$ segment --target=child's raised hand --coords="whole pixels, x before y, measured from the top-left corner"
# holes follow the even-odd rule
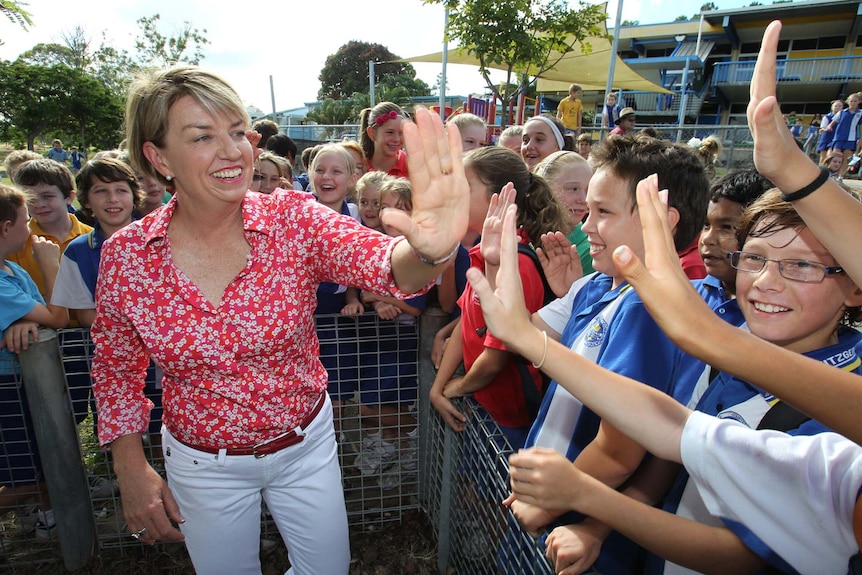
[[[44,270],[46,265],[50,267],[59,265],[60,251],[60,246],[53,242],[41,236],[32,236],[32,247],[33,255],[40,267]]]
[[[668,219],[667,191],[659,192],[657,175],[651,175],[638,183],[637,190],[638,215],[641,223],[645,250],[645,263],[641,261],[627,246],[620,246],[613,254],[615,265],[623,277],[635,288],[651,315],[670,338],[675,340],[684,334],[698,332],[694,327],[700,319],[715,317],[713,313],[694,289],[682,270],[674,244],[673,234]]]
[[[572,245],[562,232],[552,232],[541,235],[542,247],[535,250],[549,285],[557,297],[563,297],[568,291],[572,284],[583,276],[583,267],[576,246]]]
[[[504,216],[509,205],[514,203],[516,192],[513,184],[509,182],[504,186],[499,194],[495,193],[491,197],[481,236],[481,253],[486,265],[497,267],[500,263],[500,250]]]
[[[384,223],[406,237],[411,247],[429,259],[436,260],[445,257],[466,233],[469,214],[469,188],[463,169],[461,138],[456,126],[450,126],[445,130],[440,117],[417,105],[414,114],[415,123],[405,122],[403,128],[413,200],[413,214],[408,214],[400,210],[386,209],[380,213]]]
[[[265,151],[257,146],[263,136],[255,130],[247,130],[245,134],[247,139],[251,143],[253,150],[253,156],[255,160]]]
[[[486,325],[495,336],[509,346],[514,346],[523,335],[534,328],[530,322],[530,315],[525,305],[522,286],[518,268],[516,223],[517,207],[511,204],[506,211],[503,223],[500,266],[495,279],[496,288],[492,289],[488,280],[478,268],[468,269],[467,278],[480,300]]]
[[[785,192],[792,192],[812,181],[817,174],[816,167],[797,145],[793,136],[787,128],[776,97],[776,56],[781,27],[780,21],[772,21],[765,30],[750,86],[750,101],[747,108],[748,124],[754,139],[754,161],[758,171]],[[787,169],[795,167],[801,169]]]

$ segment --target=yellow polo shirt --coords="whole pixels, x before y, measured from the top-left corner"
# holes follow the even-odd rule
[[[569,130],[576,131],[581,127],[580,124],[581,119],[580,116],[583,110],[583,106],[581,100],[577,99],[573,101],[568,96],[561,100],[558,106],[558,110],[560,113],[560,118],[563,123]]]
[[[50,301],[46,292],[44,277],[32,251],[33,235],[41,236],[59,245],[61,257],[63,252],[69,243],[77,237],[88,233],[93,229],[91,226],[81,223],[73,214],[69,214],[72,226],[70,231],[66,238],[60,239],[44,232],[35,219],[31,218],[28,224],[31,232],[23,250],[9,255],[7,259],[18,264],[26,270],[36,284],[40,292],[47,302]],[[70,311],[70,327],[76,327],[80,326],[74,313]]]

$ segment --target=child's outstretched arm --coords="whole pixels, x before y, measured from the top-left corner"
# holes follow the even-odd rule
[[[820,170],[795,143],[789,132],[783,124],[779,105],[776,99],[776,52],[782,24],[776,20],[770,24],[765,31],[750,87],[750,100],[747,110],[748,123],[754,138],[754,161],[759,172],[768,178],[785,194],[791,194],[804,188],[817,179]],[[858,256],[858,246],[862,241],[862,205],[848,194],[831,178],[826,178],[819,187],[806,197],[793,202],[794,207],[814,234],[847,272],[857,285],[862,285],[862,260]]]
[[[666,512],[629,497],[613,489],[597,479],[579,470],[563,456],[550,449],[534,447],[510,456],[510,471],[512,490],[518,499],[530,504],[545,507],[574,509],[603,522],[663,558],[704,573],[755,573],[763,569],[763,561],[745,546],[739,538],[726,528],[709,526]],[[557,563],[556,573],[570,573],[568,564]]]
[[[506,211],[502,241],[501,265],[496,278],[496,289],[492,291],[488,282],[479,270],[472,268],[468,271],[468,279],[479,297],[488,328],[513,351],[522,355],[541,369],[600,416],[630,437],[637,437],[644,447],[659,457],[680,462],[680,440],[682,429],[690,411],[665,394],[630,379],[605,370],[548,337],[531,324],[529,314],[524,304],[522,288],[517,266],[516,209],[513,205]]]

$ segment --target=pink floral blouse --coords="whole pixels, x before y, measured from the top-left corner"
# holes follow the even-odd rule
[[[99,416],[99,441],[104,446],[121,436],[146,430],[152,403],[143,394],[145,374],[150,355],[165,373],[163,389],[164,425],[180,440],[213,448],[250,446],[297,426],[327,387],[327,374],[319,359],[313,316],[316,287],[325,280],[404,298],[395,286],[390,267],[390,252],[398,240],[378,233],[317,203],[309,193],[286,191],[271,196],[249,193],[242,202],[245,238],[252,248],[245,268],[226,288],[220,306],[214,307],[172,261],[168,225],[179,198],[174,198],[166,207],[114,234],[103,246],[97,289],[97,314],[92,330],[96,351],[92,369]]]

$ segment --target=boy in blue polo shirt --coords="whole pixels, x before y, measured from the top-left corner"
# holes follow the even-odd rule
[[[24,193],[12,187],[0,184],[0,302],[0,430],[2,437],[0,447],[0,510],[16,505],[19,498],[38,491],[41,500],[36,527],[37,537],[48,539],[55,523],[47,490],[41,478],[41,465],[31,423],[25,390],[21,382],[17,353],[28,346],[30,334],[37,336],[39,324],[55,329],[65,327],[68,322],[68,311],[64,308],[46,304],[33,280],[23,268],[7,259],[8,255],[22,250],[30,238],[29,217]],[[33,259],[38,263],[49,296],[53,288],[58,266],[59,246],[40,237],[35,237],[30,241]]]
[[[701,163],[690,149],[643,136],[612,138],[593,151],[592,161],[596,169],[586,198],[591,212],[582,229],[588,236],[595,273],[574,283],[568,294],[533,315],[533,322],[546,333],[596,363],[661,390],[686,405],[699,378],[704,377],[705,364],[685,354],[671,343],[650,317],[638,296],[616,271],[611,255],[618,246],[627,245],[642,254],[643,244],[635,194],[637,183],[651,174],[658,174],[659,187],[669,189],[669,218],[674,228],[674,241],[678,251],[690,245],[703,225],[708,199],[708,183]],[[600,424],[600,418],[552,381],[525,445],[550,447],[574,461],[577,468],[616,488],[639,466],[645,450],[608,425]],[[606,527],[592,524],[591,520],[576,526],[583,517],[532,507],[514,500],[511,508],[523,527],[531,532],[548,529],[549,556],[558,569],[569,565],[566,559],[577,530]],[[614,533],[604,546],[595,566],[603,575],[636,572],[640,559],[637,546]]]
[[[83,212],[96,220],[94,229],[73,239],[64,250],[51,303],[73,310],[82,326],[89,327],[95,316],[95,291],[99,268],[102,243],[114,233],[132,222],[134,211],[142,206],[145,197],[135,173],[124,161],[110,157],[99,157],[86,163],[76,176],[77,196]],[[161,416],[161,378],[152,363],[147,378],[146,396],[154,403],[148,431],[154,459],[161,459],[160,438]],[[88,475],[93,498],[106,498],[116,492],[116,484],[94,475]],[[95,404],[91,403],[94,429],[98,421],[98,415]],[[85,411],[76,414],[79,418],[86,415]]]

